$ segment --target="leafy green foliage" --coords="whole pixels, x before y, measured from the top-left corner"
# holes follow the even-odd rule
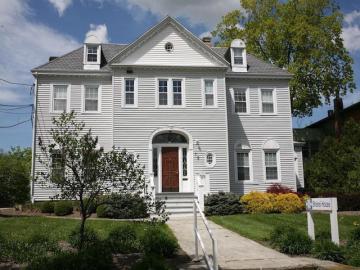
[[[0,153],[0,207],[12,206],[16,203],[24,203],[29,200],[30,188],[30,179],[31,157],[31,148],[22,148],[18,147],[16,148],[12,148],[9,152],[5,153]]]
[[[143,236],[141,237],[140,242],[143,248],[144,253],[150,256],[155,254],[166,257],[170,257],[174,255],[178,248],[178,246],[176,238],[163,230],[159,226],[155,225],[153,226],[149,226],[146,230]]]
[[[104,201],[97,208],[96,212],[98,217],[107,218],[124,219],[145,218],[149,216],[146,202],[144,198],[138,194],[118,194],[114,193],[109,196],[105,196],[102,200]]]
[[[205,197],[205,215],[209,216],[214,215],[231,215],[241,213],[243,209],[239,200],[239,196],[235,194],[231,193],[220,192],[218,193],[210,194]]]
[[[323,240],[319,240],[315,241],[314,246],[312,252],[313,256],[319,259],[326,260],[334,261],[339,263],[344,262],[345,258],[344,257],[344,253],[341,247],[338,246],[328,239],[321,239]]]
[[[55,202],[53,201],[46,201],[41,203],[40,208],[41,213],[54,213]]]
[[[54,212],[56,216],[63,216],[68,215],[73,213],[73,205],[71,201],[57,201],[54,206]]]
[[[310,253],[312,246],[312,241],[307,235],[300,231],[295,228],[293,228],[286,226],[278,226],[270,233],[270,242],[274,247],[278,248],[281,252],[292,255],[297,255],[306,254]]]
[[[98,244],[97,246],[93,246],[82,250],[78,252],[62,252],[55,256],[49,257],[42,257],[35,260],[26,268],[29,270],[46,270],[50,269],[57,270],[96,270],[101,269],[108,270],[113,269],[112,259],[111,252],[107,249],[105,245]]]
[[[86,226],[84,230],[83,247],[86,248],[92,247],[98,244],[100,240],[95,230],[90,227]],[[80,246],[81,239],[80,238],[80,229],[78,225],[70,234],[69,237],[69,242],[71,246],[78,249]]]
[[[305,178],[307,189],[316,192],[328,192],[345,193],[360,192],[360,124],[352,120],[350,120],[345,123],[342,137],[338,140],[331,137],[326,138],[322,144],[318,152],[305,165]]]
[[[138,252],[140,251],[140,247],[139,240],[137,236],[137,233],[134,227],[130,224],[125,224],[124,226],[120,226],[111,231],[108,238],[108,241],[112,251],[116,253],[120,253],[125,254],[129,253]]]
[[[247,41],[247,51],[281,68],[285,68],[295,75],[290,81],[291,101],[294,116],[300,116],[311,115],[312,109],[320,106],[324,97],[326,103],[330,103],[332,97],[344,96],[348,91],[352,92],[355,88],[352,65],[353,61],[343,44],[343,40],[341,36],[343,16],[333,0],[304,0],[300,1],[296,0],[283,1],[279,0],[241,0],[241,5],[245,11],[236,10],[225,15],[212,33],[220,38],[220,46],[228,46],[234,38],[240,38]]]

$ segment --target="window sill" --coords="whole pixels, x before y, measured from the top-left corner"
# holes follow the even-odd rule
[[[134,108],[138,108],[138,106],[134,105],[123,105],[122,108],[131,108],[129,109]]]
[[[84,111],[82,112],[81,113],[81,114],[88,115],[98,115],[102,113],[101,111]]]
[[[279,114],[275,113],[260,113],[261,116],[276,116]]]
[[[235,180],[236,183],[241,183],[251,185],[259,185],[259,183],[254,181],[255,180]]]
[[[277,183],[281,183],[281,180],[265,180],[265,183],[270,183],[268,184]]]

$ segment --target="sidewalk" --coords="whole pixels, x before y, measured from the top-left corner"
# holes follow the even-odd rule
[[[308,269],[341,269],[353,269],[331,262],[318,260],[313,258],[303,257],[290,257],[260,244],[247,238],[241,236],[210,221],[209,222],[210,226],[218,245],[218,260],[220,269]],[[173,231],[177,238],[181,247],[189,256],[193,258],[195,253],[194,248],[193,216],[183,216],[181,217],[171,217],[168,224]],[[199,216],[198,221],[201,236],[205,244],[208,254],[212,254],[211,249],[211,242],[201,218]],[[199,254],[203,254],[199,244]]]

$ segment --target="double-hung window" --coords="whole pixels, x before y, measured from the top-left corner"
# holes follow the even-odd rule
[[[58,112],[62,112],[67,111],[68,89],[68,85],[54,85],[53,88],[53,111]]]
[[[237,180],[240,181],[249,181],[250,179],[250,152],[248,151],[239,151],[236,153],[236,157],[237,175]]]
[[[208,79],[207,78],[204,82],[204,88],[205,86],[204,93],[204,105],[207,106],[214,106],[215,104],[214,95],[215,97],[214,90],[214,80]]]
[[[161,105],[168,105],[168,80],[164,79],[160,79],[158,82],[158,104]]]
[[[265,150],[265,164],[266,176],[266,180],[272,181],[273,180],[278,180],[278,159],[277,157],[278,151],[274,150]]]
[[[173,90],[173,105],[182,105],[182,80],[177,79],[173,79],[175,80],[172,80]]]
[[[234,58],[234,64],[237,65],[242,65],[244,64],[243,57],[243,49],[241,48],[233,48]]]
[[[51,178],[54,182],[62,180],[65,176],[65,162],[63,157],[59,151],[54,151],[51,156]]]
[[[235,88],[233,91],[234,91],[235,113],[247,113],[247,98],[246,89]]]
[[[87,62],[97,62],[97,55],[98,47],[96,46],[87,46]]]
[[[272,89],[261,89],[261,101],[262,113],[273,113],[275,112],[274,103],[274,90]]]
[[[99,111],[99,86],[95,85],[87,85],[85,86],[84,101],[84,111],[87,112],[95,112]]]
[[[125,105],[135,105],[135,79],[133,78],[126,78],[125,81],[125,94],[124,92]]]

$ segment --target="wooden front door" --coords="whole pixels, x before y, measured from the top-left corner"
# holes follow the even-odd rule
[[[179,192],[179,167],[178,152],[178,148],[176,147],[163,147],[162,150],[162,192]]]

